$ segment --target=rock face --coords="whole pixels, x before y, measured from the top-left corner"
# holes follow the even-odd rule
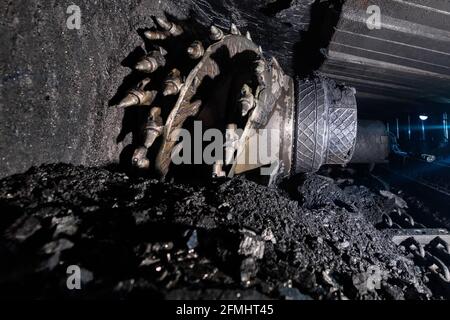
[[[114,110],[107,104],[116,93],[123,80],[131,71],[120,63],[143,41],[136,30],[153,26],[151,15],[160,14],[164,11],[181,18],[188,10],[182,5],[173,5],[172,1],[140,0],[115,0],[106,2],[85,0],[75,1],[81,10],[81,30],[68,30],[66,22],[69,16],[65,11],[74,1],[39,0],[35,1],[3,1],[1,5],[1,81],[0,120],[2,124],[0,131],[1,176],[25,170],[31,165],[48,162],[66,162],[93,165],[117,160],[125,142],[117,143],[116,141],[122,126],[123,110]]]
[[[128,298],[147,297],[197,299],[233,298],[330,299],[417,299],[440,298],[439,294],[427,288],[427,271],[418,267],[383,233],[377,230],[367,218],[366,202],[377,202],[369,216],[381,215],[386,209],[383,196],[362,190],[353,193],[358,199],[347,196],[350,192],[338,186],[333,180],[312,175],[294,187],[291,197],[279,190],[258,185],[241,178],[218,181],[200,187],[178,183],[164,183],[143,178],[135,179],[110,169],[77,167],[59,164],[30,169],[27,173],[0,180],[0,262],[0,297],[63,298]],[[69,266],[79,266],[83,291],[66,290],[67,270]]]
[[[293,1],[290,6],[283,6],[268,0],[237,1],[201,0],[164,1],[150,0],[112,0],[107,2],[86,0],[68,1],[45,0],[19,1],[3,1],[0,5],[1,14],[0,31],[1,48],[0,123],[0,149],[1,161],[0,176],[24,171],[32,165],[51,162],[68,162],[76,164],[95,165],[117,161],[122,150],[130,142],[130,138],[117,141],[122,126],[123,110],[115,110],[109,107],[109,101],[116,95],[124,80],[131,72],[127,65],[127,56],[144,43],[137,30],[153,27],[152,15],[160,15],[164,12],[178,19],[184,19],[190,16],[204,25],[215,23],[224,28],[228,28],[232,20],[240,27],[251,31],[254,38],[268,53],[277,56],[289,72],[294,44],[308,25],[308,10],[311,0]],[[66,23],[69,16],[66,9],[74,3],[81,8],[81,30],[69,30]]]
[[[307,0],[247,0],[243,1],[235,0],[209,0],[205,1],[199,0],[195,0],[190,2],[192,3],[192,12],[194,13],[195,19],[204,25],[209,25],[213,23],[228,31],[230,27],[230,21],[235,23],[240,29],[251,32],[252,38],[255,42],[261,45],[267,55],[276,57],[286,72],[292,75],[293,66],[295,63],[295,44],[302,41],[302,35],[309,29],[311,18],[311,9],[313,4],[325,1]],[[335,0],[330,0],[326,2],[338,2]]]

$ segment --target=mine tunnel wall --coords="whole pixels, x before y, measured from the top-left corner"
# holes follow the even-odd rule
[[[1,158],[0,177],[24,171],[33,165],[52,162],[64,162],[94,166],[117,160],[124,146],[130,142],[129,137],[120,143],[116,141],[122,126],[123,111],[109,107],[108,103],[131,70],[121,64],[128,54],[144,42],[136,30],[154,26],[151,16],[165,12],[181,18],[186,11],[182,4],[173,5],[172,1],[142,0],[132,0],[92,1],[88,0],[66,1],[47,0],[23,1],[3,1],[0,7],[2,15],[0,29],[2,47],[1,51],[0,122],[0,150]],[[71,30],[67,29],[67,8],[74,3],[81,8],[81,30]]]

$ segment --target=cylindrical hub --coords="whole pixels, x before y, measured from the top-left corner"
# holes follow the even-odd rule
[[[338,84],[332,80],[321,77],[316,77],[312,79],[296,81],[296,123],[294,130],[293,168],[292,173],[305,173],[316,172],[323,164],[338,164],[345,165],[351,160],[355,148],[357,132],[357,107],[354,89]]]
[[[360,120],[358,122],[358,130],[355,151],[350,163],[384,163],[387,161],[389,154],[389,137],[384,123],[380,121]]]

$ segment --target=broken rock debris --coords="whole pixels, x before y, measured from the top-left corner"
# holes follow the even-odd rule
[[[243,239],[240,244],[238,253],[245,256],[251,256],[257,259],[262,259],[264,255],[265,244],[262,238],[257,236],[254,232],[247,230],[242,230]]]
[[[418,267],[385,234],[375,229],[374,224],[383,214],[385,199],[366,188],[339,186],[331,180],[312,175],[296,186],[297,194],[287,195],[284,191],[257,185],[241,177],[228,180],[216,180],[205,186],[194,186],[129,177],[111,168],[89,168],[58,164],[34,168],[23,174],[0,180],[0,207],[7,214],[0,227],[0,242],[8,244],[0,250],[2,274],[0,281],[0,296],[19,297],[28,291],[33,298],[47,298],[67,292],[61,289],[66,280],[66,267],[76,264],[96,276],[83,291],[83,297],[127,298],[140,297],[183,299],[254,297],[284,299],[304,299],[303,295],[316,299],[385,299],[400,298],[398,291],[404,291],[404,299],[427,299],[442,297],[427,287],[426,273]],[[381,286],[365,293],[353,277],[366,272],[377,265],[384,276]],[[42,196],[44,189],[52,195],[52,200]],[[315,193],[319,185],[328,192]],[[42,186],[42,177],[51,183]],[[76,208],[68,211],[68,202]]]

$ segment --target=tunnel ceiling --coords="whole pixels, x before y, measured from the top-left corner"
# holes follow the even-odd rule
[[[195,0],[191,2],[193,16],[204,25],[214,23],[223,28],[227,28],[231,20],[241,28],[251,31],[253,37],[264,49],[270,55],[276,56],[287,73],[292,75],[296,73],[304,76],[314,70],[319,70],[329,77],[356,87],[358,94],[359,112],[387,118],[397,113],[447,110],[450,104],[450,2],[446,0],[341,0],[253,0],[245,1],[225,0]],[[367,20],[370,15],[365,12],[370,5],[378,5],[381,10],[381,30],[370,30],[367,26]],[[314,56],[324,54],[328,57],[317,64]]]
[[[450,104],[450,2],[446,0],[375,0],[371,1],[349,0],[344,3],[340,19],[327,51],[327,58],[320,70],[328,76],[355,86],[358,90],[358,95],[361,107],[376,111],[382,110],[385,115],[393,112],[430,111],[449,108]],[[381,29],[370,30],[367,26],[367,7],[372,4],[381,7]]]

